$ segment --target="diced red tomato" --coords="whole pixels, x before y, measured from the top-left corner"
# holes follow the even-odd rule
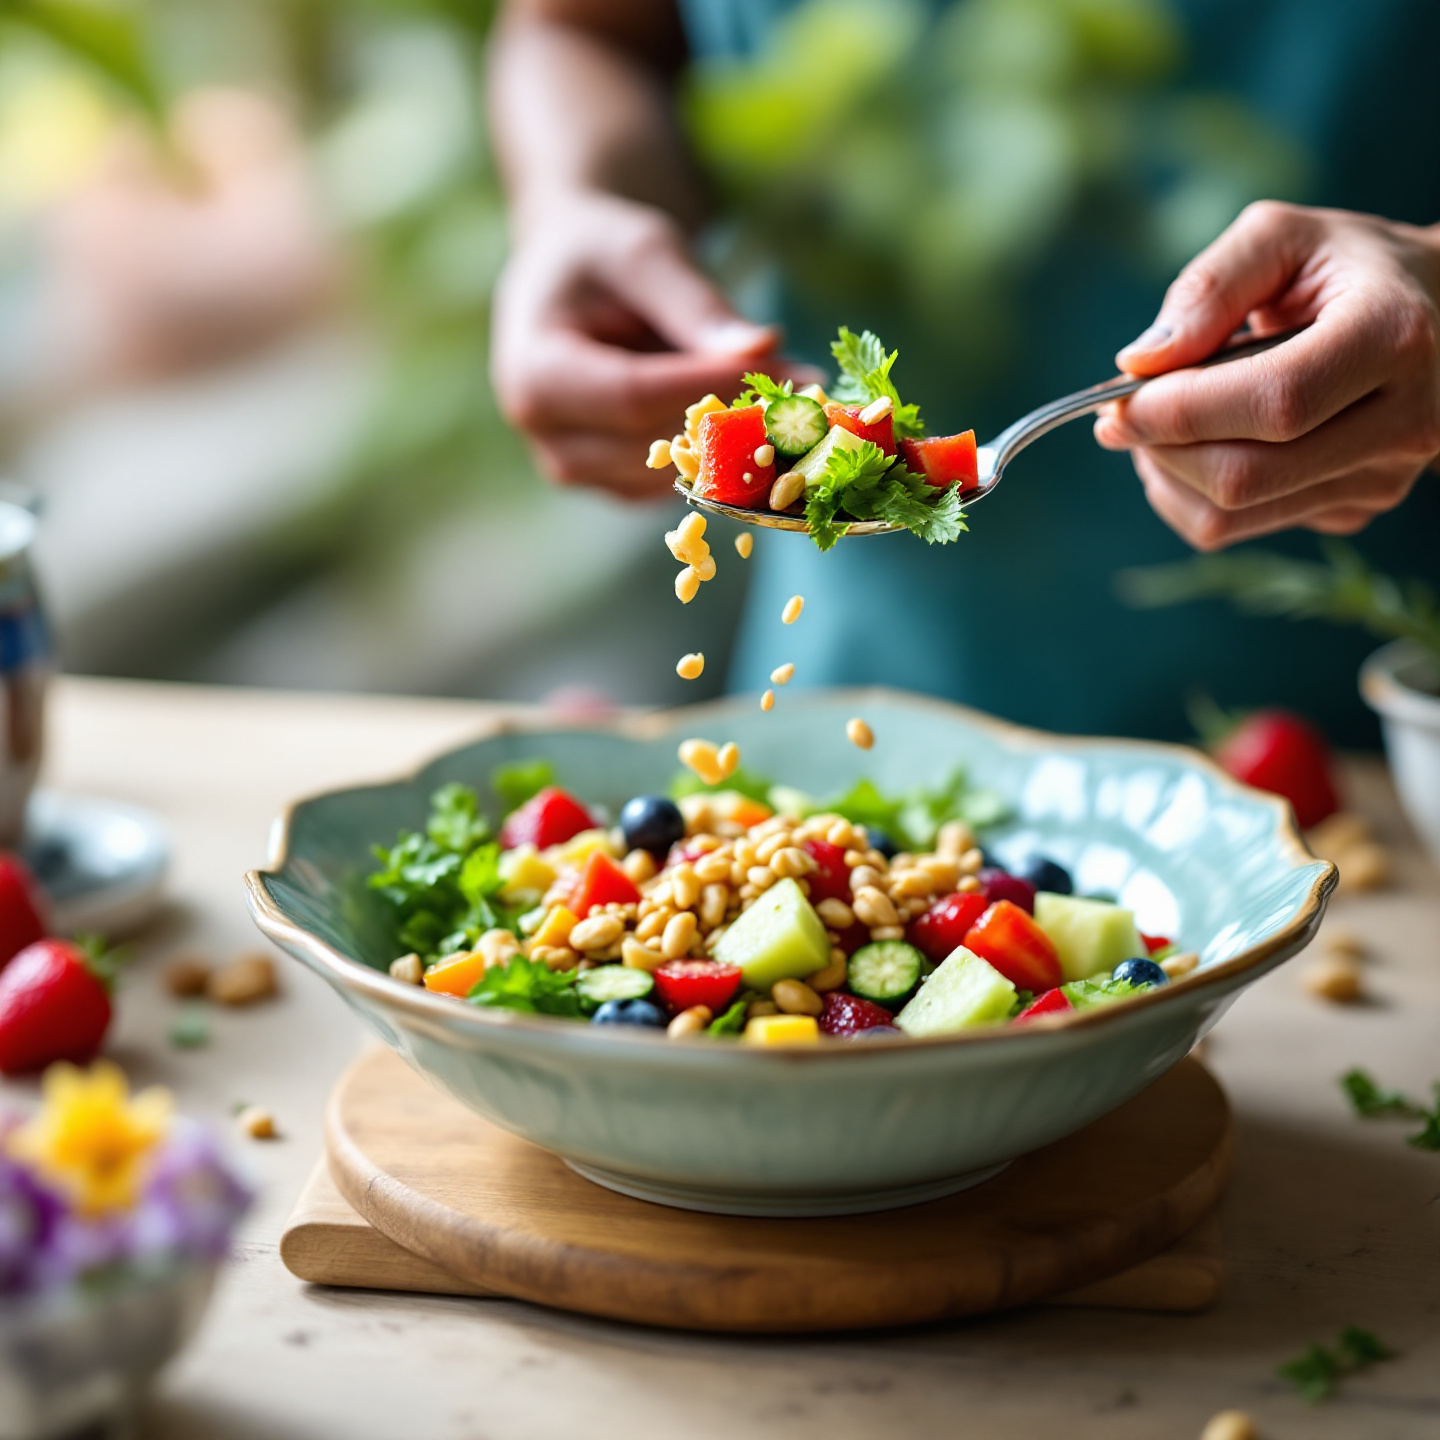
[[[896,451],[893,414],[889,413],[869,425],[861,420],[861,413],[866,406],[860,405],[846,405],[835,402],[825,404],[825,413],[831,427],[839,426],[851,432],[861,439],[876,444],[886,455],[894,455]]]
[[[954,435],[901,440],[900,450],[910,471],[923,476],[931,485],[941,488],[957,483],[962,492],[978,487],[979,482],[976,438],[973,429]]]
[[[742,972],[738,966],[715,961],[679,959],[665,962],[654,971],[654,980],[657,997],[671,1012],[678,1012],[696,1005],[704,1005],[717,1015],[732,1001],[741,984]]]
[[[989,906],[990,902],[983,893],[957,893],[944,896],[935,902],[930,909],[913,921],[908,928],[907,940],[938,965],[964,943],[967,934]]]
[[[581,874],[579,887],[569,907],[579,919],[585,919],[594,907],[614,903],[624,904],[639,903],[642,894],[616,861],[598,848],[588,856]]]
[[[800,846],[816,861],[817,868],[806,877],[810,884],[809,894],[812,904],[830,898],[850,902],[850,871],[845,862],[845,851],[840,847],[821,839],[805,839]]]
[[[506,818],[501,828],[499,842],[503,848],[509,849],[528,842],[542,849],[552,845],[563,843],[582,831],[594,827],[595,822],[589,810],[560,787],[550,786],[544,788]]]
[[[896,1029],[893,1015],[881,1006],[861,997],[833,990],[825,995],[824,1009],[818,1021],[820,1032],[833,1036],[848,1036],[876,1028]]]
[[[726,504],[755,508],[763,505],[775,478],[775,464],[761,466],[755,462],[755,452],[767,443],[763,409],[758,405],[709,413],[702,418],[699,429],[699,471],[693,487],[696,494]]]
[[[1148,953],[1152,955],[1175,942],[1167,937],[1154,935],[1148,935],[1141,932],[1141,938],[1146,947]]]
[[[964,937],[964,946],[986,961],[1019,988],[1040,992],[1061,985],[1063,976],[1055,945],[1032,918],[1010,900],[1000,900],[989,907]]]
[[[1015,1019],[1015,1023],[1026,1021],[1043,1016],[1071,1012],[1074,1008],[1067,995],[1059,988],[1053,988],[1040,995],[1024,1010]]]

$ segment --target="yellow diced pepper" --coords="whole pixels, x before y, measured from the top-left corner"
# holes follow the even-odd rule
[[[504,884],[500,892],[501,898],[511,902],[526,894],[544,894],[556,878],[557,872],[554,866],[540,854],[532,843],[527,842],[502,854],[499,861],[499,871]]]
[[[479,951],[460,953],[446,958],[436,964],[423,975],[424,986],[431,991],[465,998],[484,973],[487,964]]]
[[[608,831],[602,828],[595,828],[580,832],[562,844],[550,847],[543,854],[543,858],[556,868],[581,868],[592,852],[600,848],[614,858],[619,858]]]
[[[558,905],[549,910],[541,924],[532,937],[534,945],[558,947],[565,946],[568,942],[570,933],[578,922],[578,916],[564,905]]]
[[[743,1037],[746,1042],[761,1045],[776,1045],[818,1042],[820,1033],[816,1019],[808,1015],[777,1014],[755,1017],[748,1022]]]

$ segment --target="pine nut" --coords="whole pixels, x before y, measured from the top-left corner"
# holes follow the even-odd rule
[[[702,856],[693,863],[694,874],[704,884],[729,881],[731,856],[727,850],[722,849]]]
[[[868,927],[894,927],[898,922],[898,915],[892,902],[884,892],[875,886],[864,886],[856,891],[852,907],[858,921]]]
[[[960,856],[957,863],[961,874],[972,876],[978,874],[984,863],[983,852],[977,847],[973,847]]]
[[[665,439],[657,439],[651,443],[646,461],[646,467],[653,469],[662,469],[667,467],[672,463],[670,441]]]
[[[776,830],[772,830],[756,847],[755,856],[758,863],[767,864],[778,851],[790,843],[790,836],[788,832]]]
[[[682,603],[687,604],[691,602],[698,591],[700,581],[700,577],[694,568],[688,565],[678,572],[675,582],[675,594]]]
[[[689,445],[677,445],[672,441],[670,454],[672,462],[681,476],[687,480],[692,480],[699,474],[699,461]]]
[[[684,863],[676,867],[672,873],[671,882],[674,904],[678,910],[692,910],[700,897],[701,883],[691,865]]]
[[[818,1015],[823,1012],[824,1004],[819,995],[808,985],[796,979],[783,979],[776,982],[771,991],[772,999],[782,1013]]]
[[[645,898],[650,901],[653,908],[674,908],[674,892],[672,880],[667,876],[658,881]]]
[[[579,962],[580,956],[576,951],[568,946],[537,946],[532,950],[531,958],[545,964],[549,969],[557,971],[567,971],[573,969]]]
[[[652,878],[656,873],[657,868],[655,859],[648,851],[637,849],[629,852],[622,862],[622,868],[633,883],[638,885]]]
[[[742,559],[748,559],[753,551],[753,536],[746,530],[735,537],[734,545],[737,552]]]
[[[770,678],[773,684],[781,686],[787,685],[793,677],[796,668],[793,663],[788,662],[775,668],[771,673]]]
[[[1260,1440],[1259,1433],[1251,1417],[1244,1412],[1233,1410],[1218,1412],[1206,1424],[1199,1440]]]
[[[778,1013],[778,1007],[773,1001],[765,999],[757,999],[747,1004],[746,1016],[747,1020],[767,1015],[772,1015]]]
[[[768,496],[770,508],[776,511],[784,511],[799,499],[805,488],[805,478],[802,473],[792,470],[779,476],[772,485]]]
[[[749,869],[746,874],[747,882],[758,892],[763,892],[776,883],[777,877],[768,867],[757,865]]]
[[[687,680],[698,679],[703,672],[705,663],[703,653],[693,652],[682,656],[676,667],[676,671],[680,678]]]
[[[253,954],[243,956],[211,972],[207,979],[206,994],[211,1001],[226,1005],[241,1006],[275,995],[278,990],[274,964],[269,955]]]
[[[802,596],[796,594],[787,602],[782,611],[782,622],[787,625],[795,623],[799,619],[804,607],[804,600]]]
[[[683,564],[698,566],[702,560],[710,554],[710,549],[703,537],[692,532],[687,535],[683,529],[665,532],[665,542],[672,556]]]
[[[713,742],[699,739],[688,739],[679,746],[678,757],[681,762],[707,784],[718,784],[727,776],[721,766],[718,749]]]
[[[832,824],[824,836],[829,843],[846,850],[852,848],[854,843],[854,830],[850,822],[841,819]]]
[[[665,926],[662,937],[661,951],[667,959],[676,959],[684,957],[688,952],[697,934],[697,923],[695,915],[687,910],[676,914]]]
[[[855,916],[850,906],[837,898],[827,898],[820,901],[816,907],[818,914],[829,928],[839,931],[847,929],[855,923]]]
[[[979,892],[982,888],[981,883],[975,875],[967,875],[958,880],[955,888],[958,893],[972,893]]]
[[[1339,1003],[1351,1003],[1361,998],[1362,974],[1360,966],[1352,957],[1337,955],[1314,961],[1305,970],[1303,978],[1307,990],[1316,997]]]
[[[701,894],[699,915],[701,924],[708,931],[712,931],[723,923],[729,906],[729,887],[722,883],[706,884]]]
[[[735,843],[733,850],[734,861],[746,870],[757,862],[756,846],[755,842],[748,838],[742,838]]]
[[[1161,967],[1172,980],[1183,978],[1198,968],[1200,956],[1194,951],[1174,954],[1159,962]]]
[[[884,877],[882,872],[875,868],[865,864],[860,864],[851,869],[850,878],[852,894],[858,894],[861,889],[869,887],[879,888],[883,883]]]
[[[845,983],[848,973],[847,958],[842,950],[832,950],[832,960],[826,967],[807,976],[806,983],[811,989],[821,994],[838,989]]]
[[[778,850],[769,863],[772,870],[782,878],[798,878],[808,874],[818,868],[816,860],[806,851],[796,846],[786,846]]]
[[[746,485],[753,483],[754,477],[752,472],[747,470],[747,471],[742,472],[742,483]]]
[[[861,411],[858,418],[863,425],[872,425],[893,412],[893,399],[887,395],[882,395],[870,403]]]
[[[707,553],[703,558],[697,558],[691,567],[701,582],[706,582],[714,578],[716,571],[716,564],[714,558]]]
[[[728,779],[738,767],[740,760],[740,751],[738,745],[732,741],[721,746],[717,754],[717,762],[720,768],[720,780]]]
[[[870,928],[870,939],[876,942],[880,941],[903,940],[905,935],[905,928],[899,924],[883,926],[874,926]]]
[[[517,939],[509,930],[497,928],[485,931],[479,938],[476,949],[484,961],[486,968],[505,964],[520,952],[520,945]]]
[[[706,1028],[714,1018],[709,1006],[697,1005],[682,1011],[673,1018],[667,1027],[667,1038],[676,1038],[698,1033]]]
[[[273,1116],[270,1111],[258,1106],[247,1106],[237,1115],[236,1123],[241,1132],[252,1139],[265,1140],[276,1138],[278,1133]]]
[[[691,510],[682,519],[677,527],[677,531],[683,540],[688,543],[702,539],[707,532],[708,524],[706,516],[698,511]]]
[[[394,960],[389,967],[389,973],[391,977],[408,984],[418,985],[423,983],[424,966],[418,955],[413,953]]]
[[[891,894],[906,897],[929,896],[936,886],[933,878],[924,870],[916,868],[891,870]]]
[[[620,918],[614,915],[601,913],[581,921],[572,929],[569,939],[571,947],[583,952],[589,952],[606,948],[616,943],[624,932],[624,925]]]
[[[676,913],[668,907],[663,907],[654,911],[639,922],[634,933],[636,938],[641,941],[646,941],[661,934]]]
[[[767,442],[756,449],[752,457],[756,466],[763,469],[773,464],[775,459],[775,451],[773,446]]]
[[[851,743],[864,750],[870,750],[874,744],[874,736],[870,726],[862,719],[857,717],[849,720],[846,725],[846,734]]]
[[[627,967],[652,972],[664,961],[663,955],[634,939],[627,937],[621,944],[621,963]]]
[[[700,423],[706,414],[719,412],[729,408],[714,393],[710,393],[687,408],[685,414],[687,433],[698,434]]]
[[[943,857],[957,860],[961,856],[975,846],[975,837],[971,827],[963,821],[953,820],[941,825],[936,838],[936,852]]]
[[[926,855],[919,858],[917,865],[931,878],[935,892],[943,894],[951,891],[959,877],[959,868],[956,861],[936,855]]]
[[[768,689],[763,692],[760,702],[760,707],[763,711],[768,712],[773,708],[775,701],[774,690]]]

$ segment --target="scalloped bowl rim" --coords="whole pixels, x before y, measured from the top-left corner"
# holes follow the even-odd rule
[[[258,928],[281,947],[300,952],[327,978],[387,1006],[481,1039],[498,1028],[521,1031],[575,1045],[597,1044],[650,1054],[657,1045],[673,1056],[736,1057],[735,1063],[745,1064],[755,1052],[700,1036],[674,1039],[636,1027],[597,1027],[502,1009],[465,1005],[394,978],[344,954],[286,916],[270,894],[266,882],[279,877],[287,863],[293,818],[300,808],[338,795],[410,784],[449,757],[498,736],[563,731],[602,733],[637,740],[655,740],[692,716],[699,723],[747,704],[733,697],[689,706],[597,719],[570,719],[536,711],[507,715],[483,724],[474,739],[440,752],[388,780],[321,790],[289,802],[279,817],[267,866],[246,872],[247,905]],[[798,1063],[830,1063],[867,1054],[968,1045],[1042,1045],[1055,1033],[1120,1024],[1143,1011],[1172,1001],[1177,995],[1232,982],[1314,933],[1338,878],[1338,867],[1307,850],[1288,802],[1238,782],[1201,751],[1176,743],[1108,737],[1061,735],[1005,721],[953,702],[883,687],[817,689],[808,695],[847,700],[856,707],[877,699],[946,713],[1018,750],[1071,751],[1109,747],[1170,759],[1209,777],[1224,792],[1270,808],[1275,818],[1273,838],[1294,869],[1317,867],[1305,901],[1280,930],[1226,960],[1203,966],[1182,979],[1111,1005],[1031,1021],[1024,1027],[982,1027],[949,1035],[899,1038],[873,1045],[802,1045],[767,1047],[766,1056]]]

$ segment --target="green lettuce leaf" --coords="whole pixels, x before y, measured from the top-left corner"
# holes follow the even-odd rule
[[[519,808],[541,790],[555,782],[556,774],[554,766],[544,759],[535,758],[497,767],[491,774],[491,786],[501,803],[501,814],[506,815]]]

